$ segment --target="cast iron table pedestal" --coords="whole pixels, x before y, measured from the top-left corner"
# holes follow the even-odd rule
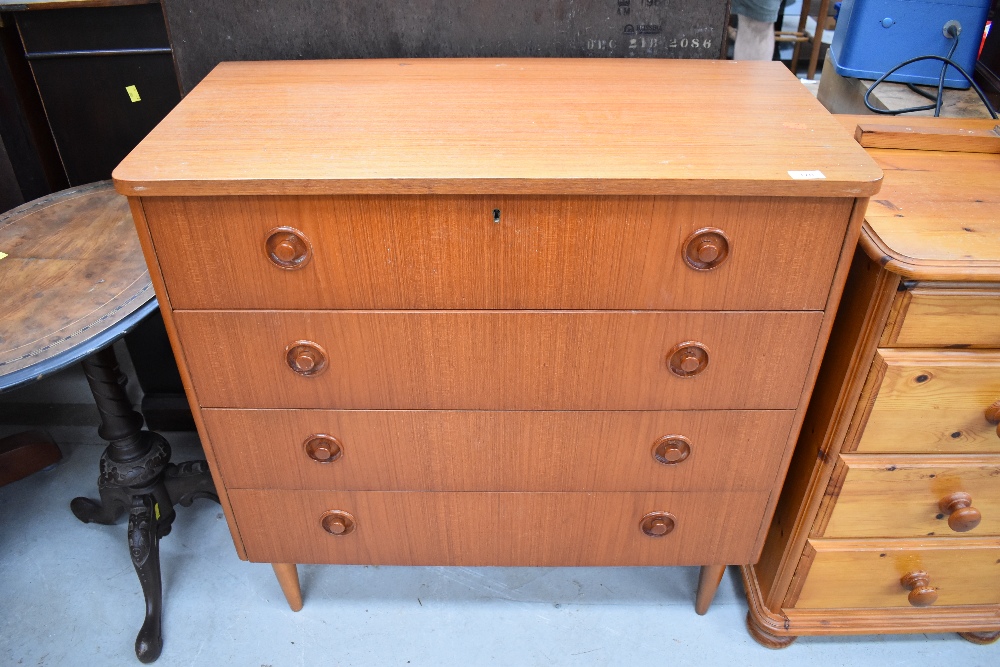
[[[110,443],[101,456],[98,484],[100,502],[78,497],[71,502],[71,510],[82,522],[112,524],[128,511],[128,545],[146,599],[145,619],[136,639],[136,655],[143,663],[156,660],[162,649],[161,623],[162,595],[159,561],[159,540],[170,532],[176,503],[186,506],[199,497],[219,501],[205,460],[170,464],[170,446],[160,434],[142,429],[144,418],[131,407],[112,344],[158,307],[125,197],[116,194],[109,181],[65,190],[22,205],[0,217],[0,284],[4,285],[5,317],[0,324],[0,391],[26,384],[81,360],[101,418],[99,436]]]

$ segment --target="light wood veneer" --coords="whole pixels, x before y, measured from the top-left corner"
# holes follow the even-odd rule
[[[371,492],[247,490],[233,488],[231,495],[234,511],[252,561],[277,562],[409,565],[522,566],[705,565],[705,561],[740,562],[752,559],[759,526],[756,522],[767,502],[768,492],[607,493]],[[321,516],[329,509],[342,509],[356,517],[357,527],[350,535],[332,536],[321,528]],[[661,537],[649,537],[638,528],[643,517],[655,511],[670,512],[676,522],[671,532]]]
[[[908,572],[928,572],[930,584],[939,593],[934,606],[994,605],[1000,603],[1000,540],[972,540],[954,543],[889,541],[884,539],[878,545],[866,541],[810,540],[809,548],[815,551],[807,579],[794,607],[802,609],[819,608],[833,609],[909,607],[908,590],[899,582]]]
[[[749,602],[748,627],[755,639],[772,649],[788,645],[796,636],[815,634],[909,633],[955,631],[975,643],[990,643],[1000,637],[1000,546],[996,516],[1000,494],[1000,444],[993,406],[1000,396],[1000,340],[997,336],[1000,288],[1000,156],[960,150],[915,150],[909,136],[898,146],[868,150],[886,171],[885,188],[871,203],[819,379],[759,562],[742,570]],[[991,131],[996,121],[908,119],[908,133],[927,127],[957,135],[979,130]],[[870,116],[840,119],[851,133],[859,122],[874,123]]]
[[[640,488],[654,491],[771,490],[779,463],[779,453],[760,444],[786,440],[795,414],[792,410],[746,411],[431,411],[229,410],[207,409],[202,412],[209,434],[221,454],[220,462],[227,484],[234,488],[451,491],[627,491]],[[305,442],[312,434],[331,434],[341,442],[344,453],[334,462],[319,462],[306,455]],[[654,445],[667,436],[681,436],[689,441],[689,454],[677,463],[662,464],[653,457]]]
[[[995,428],[985,417],[985,408],[1000,398],[1000,351],[905,350],[880,348],[876,353],[868,381],[870,409],[854,450],[861,452],[1000,453],[1000,441]]]
[[[906,291],[898,301],[895,312],[891,316],[881,345],[889,347],[940,347],[954,345],[976,348],[1000,348],[1000,289],[991,284],[961,286],[948,283],[936,285],[932,283],[921,283]]]
[[[695,611],[706,612],[727,564],[756,561],[833,322],[869,196],[878,190],[882,172],[781,64],[538,59],[227,63],[216,67],[115,171],[116,186],[127,195],[236,547],[241,557],[271,562],[292,609],[302,606],[295,563],[510,565],[703,565]],[[620,98],[623,81],[642,81],[643,101],[626,109],[607,101]],[[684,436],[662,456],[685,459],[663,465],[653,451],[665,436]]]
[[[828,538],[873,537],[913,537],[962,534],[970,536],[999,535],[1000,529],[1000,456],[972,456],[938,457],[896,455],[881,457],[841,454],[841,466],[846,470],[834,472],[834,479],[844,476],[838,499],[823,535]],[[949,527],[949,515],[940,507],[941,501],[955,493],[964,493],[971,496],[971,504],[982,516],[981,522],[972,529],[957,531]]]
[[[842,221],[850,214],[851,199],[799,199],[771,197],[533,197],[507,196],[279,197],[150,198],[145,204],[165,281],[176,309],[613,309],[646,310],[823,310],[843,239]],[[706,226],[725,230],[731,250],[724,271],[692,271],[679,252],[688,237]],[[287,225],[300,231],[312,245],[312,258],[295,271],[278,269],[266,256],[263,243],[271,230]]]
[[[796,408],[823,316],[821,312],[696,312],[450,311],[445,312],[383,311],[176,311],[174,317],[181,337],[209,343],[189,348],[187,357],[203,407],[391,409],[608,410]],[[709,366],[697,376],[680,378],[669,370],[666,356],[675,345],[687,341],[700,341],[709,349]],[[299,376],[287,366],[285,349],[298,340],[314,341],[327,352],[328,369],[314,376]],[[229,341],[225,355],[218,352]],[[744,345],[754,339],[756,347]]]

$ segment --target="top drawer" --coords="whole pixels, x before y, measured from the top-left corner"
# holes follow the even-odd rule
[[[892,307],[891,315],[883,336],[882,347],[949,347],[1000,348],[1000,283],[983,283],[962,285],[951,283],[916,283],[898,294]]]
[[[294,197],[251,197],[143,198],[142,203],[173,309],[569,309],[687,310],[824,310],[854,200],[734,197],[374,196]],[[722,231],[728,242],[713,238],[690,239],[706,227]],[[275,232],[269,255],[268,240],[273,231],[286,226],[300,232],[303,241]],[[725,257],[715,268],[692,268],[700,258]],[[280,268],[281,260],[296,268]]]

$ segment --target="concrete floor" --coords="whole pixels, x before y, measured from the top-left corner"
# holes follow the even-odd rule
[[[289,611],[269,565],[240,562],[235,553],[220,508],[201,499],[189,508],[180,508],[172,533],[161,543],[164,590],[164,650],[156,665],[238,665],[242,666],[331,665],[573,665],[768,665],[1000,665],[1000,645],[974,646],[952,634],[823,638],[807,636],[781,652],[761,648],[744,629],[746,604],[736,568],[729,568],[710,613],[700,618],[692,609],[698,568],[437,568],[314,566],[299,567],[306,607],[299,613]],[[72,369],[23,390],[0,395],[0,436],[23,429],[21,415],[42,414],[66,456],[60,465],[0,489],[0,665],[136,665],[132,645],[143,616],[143,597],[127,552],[124,522],[116,526],[83,525],[67,509],[73,496],[94,494],[101,446],[96,435],[96,409],[86,403],[86,384],[78,370]],[[175,462],[201,456],[193,434],[166,434],[173,445]]]

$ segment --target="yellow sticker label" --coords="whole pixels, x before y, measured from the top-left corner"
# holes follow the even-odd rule
[[[126,87],[126,91],[130,99],[133,103],[141,101],[139,94],[135,85],[130,85]]]
[[[0,252],[0,260],[4,259],[4,258],[8,257],[8,254],[1,251]]]
[[[154,511],[155,519],[158,520],[160,519],[160,511],[158,503],[154,503]]]

